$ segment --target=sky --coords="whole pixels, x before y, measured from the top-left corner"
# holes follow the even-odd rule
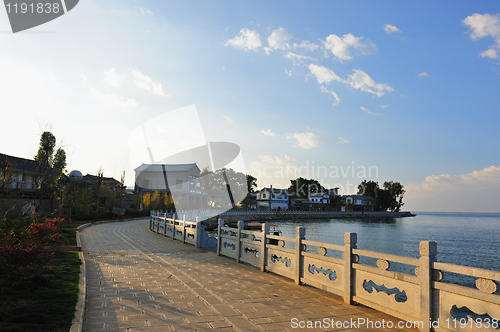
[[[131,142],[135,131],[149,121],[165,129],[149,133],[152,141],[159,135],[169,135],[164,144],[178,145],[184,125],[186,138],[194,129],[183,122],[165,121],[165,114],[190,106],[196,109],[206,142],[231,142],[239,145],[245,172],[258,178],[258,186],[289,187],[290,180],[300,176],[317,179],[327,188],[339,187],[341,195],[355,193],[360,181],[399,181],[406,189],[403,210],[426,211],[500,212],[499,108],[500,102],[500,8],[497,1],[257,1],[103,1],[81,0],[73,10],[54,20],[23,32],[12,33],[6,11],[0,8],[0,153],[26,158],[34,158],[42,131],[50,130],[67,154],[67,171],[78,170],[85,174],[95,174],[101,168],[106,176],[118,178],[125,172],[127,185],[134,186],[134,168],[139,167]]]

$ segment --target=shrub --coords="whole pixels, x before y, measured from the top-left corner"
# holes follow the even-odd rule
[[[0,271],[3,275],[15,278],[31,278],[39,273],[41,269],[49,263],[53,252],[51,245],[58,241],[61,235],[57,233],[59,224],[63,221],[56,219],[46,219],[31,218],[27,219],[16,219],[3,222],[0,228]]]

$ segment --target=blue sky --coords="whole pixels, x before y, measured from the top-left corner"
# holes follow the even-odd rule
[[[165,113],[192,104],[196,105],[207,141],[233,141],[240,146],[247,173],[257,176],[259,187],[270,184],[287,188],[294,173],[316,178],[329,187],[340,186],[344,193],[353,193],[356,185],[364,179],[401,182],[407,190],[405,209],[420,211],[499,211],[500,183],[499,139],[500,33],[500,8],[497,1],[394,1],[388,2],[354,1],[253,1],[232,3],[225,1],[83,1],[63,17],[27,31],[12,35],[6,12],[0,9],[0,106],[2,110],[0,152],[31,159],[38,149],[38,140],[42,130],[51,129],[68,153],[68,171],[75,169],[94,175],[101,167],[105,175],[117,178],[125,171],[128,185],[133,185],[133,166],[129,155],[128,136],[138,125]],[[311,172],[325,170],[320,177]]]

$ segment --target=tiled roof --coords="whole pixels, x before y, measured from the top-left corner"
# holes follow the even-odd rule
[[[37,172],[39,168],[39,163],[33,160],[27,159],[11,156],[4,154],[0,154],[0,166],[5,166],[9,164],[13,165],[16,170],[21,170],[33,172]]]

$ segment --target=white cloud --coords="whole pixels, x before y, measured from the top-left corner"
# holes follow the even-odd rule
[[[270,129],[266,129],[268,130],[260,130],[259,132],[266,136],[268,136],[273,137],[277,135]]]
[[[314,134],[310,132],[308,133],[291,133],[287,135],[287,139],[295,139],[296,141],[296,145],[294,145],[305,149],[309,149],[317,147],[320,142],[320,138]]]
[[[134,99],[112,94],[108,94],[97,91],[96,89],[91,87],[90,89],[90,94],[102,103],[108,105],[112,106],[116,106],[128,108],[138,107],[139,106],[138,102]]]
[[[301,48],[306,50],[312,52],[319,48],[319,45],[318,45],[307,40],[305,40],[300,43],[301,44],[295,43],[293,44],[294,48]]]
[[[480,14],[476,13],[472,15],[465,18],[462,23],[470,28],[469,35],[472,40],[477,40],[486,37],[492,37],[495,43],[488,50],[481,53],[480,54],[481,57],[486,57],[494,59],[498,57],[497,50],[494,49],[500,49],[500,14],[493,15],[491,14]]]
[[[499,58],[498,57],[497,51],[491,48],[481,53],[480,54],[481,57],[485,57],[493,59]]]
[[[153,81],[153,79],[137,70],[138,69],[131,69],[133,77],[133,81],[135,85],[139,88],[144,89],[151,93],[164,97],[170,97],[169,95],[164,92],[162,84],[157,82]]]
[[[371,54],[376,48],[374,44],[369,40],[363,41],[363,37],[356,37],[350,33],[340,37],[334,34],[329,35],[323,42],[325,49],[330,51],[337,59],[342,60],[350,60],[354,57],[350,55],[353,50],[357,55]]]
[[[285,71],[286,75],[290,77],[291,75],[292,77],[292,71],[287,69],[285,69]]]
[[[364,107],[360,107],[362,111],[368,114],[373,115],[377,115],[377,116],[381,115],[381,113],[373,112],[368,109]]]
[[[339,141],[335,142],[338,144],[344,145],[345,144],[350,143],[348,140],[341,137],[339,137]]]
[[[286,58],[292,60],[294,65],[302,64],[305,60],[313,61],[317,60],[316,59],[310,56],[301,55],[290,52],[286,52],[288,53],[283,56]]]
[[[475,211],[486,212],[499,212],[498,201],[498,197],[500,197],[500,166],[491,166],[478,171],[474,171],[470,173],[461,175],[455,175],[445,174],[428,176],[423,183],[406,185],[405,201],[410,205],[412,210],[429,211],[452,211],[471,212]]]
[[[389,35],[396,32],[396,33],[400,33],[402,31],[394,25],[386,24],[384,26],[384,31]]]
[[[226,46],[230,45],[236,48],[242,49],[246,51],[253,50],[255,51],[263,45],[260,39],[260,36],[256,31],[245,28],[241,29],[239,34],[232,39],[228,40],[225,45]]]
[[[141,7],[140,10],[140,12],[144,15],[153,15],[153,12],[150,10],[145,10],[145,9]]]
[[[336,93],[337,92],[331,91],[333,90],[328,90],[325,86],[321,86],[321,91],[328,94],[332,95],[334,98],[333,106],[336,106],[340,101],[341,100]]]
[[[367,74],[363,71],[358,69],[354,69],[354,74],[350,75],[348,81],[351,86],[356,89],[374,94],[380,97],[386,93],[384,92],[390,92],[394,90],[390,85],[386,83],[382,84],[381,83],[377,83]]]
[[[231,123],[234,123],[235,121],[235,120],[226,115],[222,117],[227,121]]]
[[[267,55],[269,55],[271,51],[278,49],[285,50],[289,49],[290,47],[291,46],[287,43],[293,36],[289,33],[283,28],[280,27],[279,29],[275,29],[268,38],[268,42],[269,46],[264,48]]]
[[[84,82],[87,82],[88,78],[88,77],[83,74],[81,74],[81,77]]]
[[[387,103],[386,105],[379,106],[381,107],[379,108],[383,108],[383,109],[388,107]]]
[[[368,74],[363,71],[358,69],[353,69],[354,73],[350,75],[347,80],[342,79],[337,75],[330,69],[323,66],[316,65],[311,63],[308,68],[309,68],[310,72],[315,76],[319,84],[323,84],[324,83],[328,84],[333,81],[337,81],[349,85],[353,88],[358,89],[362,91],[374,94],[380,97],[386,93],[395,90],[387,83],[382,84],[380,83],[376,83]]]
[[[119,85],[121,81],[123,81],[125,76],[122,74],[123,75],[118,75],[115,68],[111,68],[109,69],[104,71],[105,78],[103,80],[104,83],[111,86],[117,86]]]
[[[422,72],[417,75],[419,77],[429,77],[429,74],[426,72]]]
[[[490,36],[498,40],[500,37],[500,15],[484,14],[480,14],[476,13],[472,15],[465,18],[462,23],[470,27],[469,36],[470,34],[471,39],[476,40],[485,37]]]
[[[323,66],[312,64],[311,63],[308,67],[310,71],[316,78],[319,84],[327,83],[327,84],[333,81],[336,81],[345,83],[345,80],[341,79],[338,75],[336,75],[334,71],[330,69]]]

